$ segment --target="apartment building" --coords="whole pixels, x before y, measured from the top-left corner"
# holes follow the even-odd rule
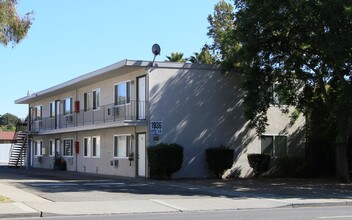
[[[301,129],[304,122],[302,118],[292,124],[287,116],[274,107],[269,114],[270,118],[267,133],[260,138],[256,136],[254,130],[248,128],[243,113],[240,84],[241,76],[234,74],[224,75],[217,66],[209,65],[165,62],[152,63],[145,61],[123,60],[122,61],[78,77],[58,85],[16,100],[16,104],[28,104],[30,117],[28,127],[30,134],[29,163],[34,167],[53,169],[55,155],[60,155],[66,162],[68,171],[73,171],[136,177],[148,177],[148,170],[146,152],[147,147],[163,142],[181,144],[184,148],[184,160],[182,169],[175,174],[175,178],[195,177],[199,178],[211,176],[207,168],[205,149],[222,145],[234,148],[236,153],[236,160],[233,167],[228,173],[235,172],[242,176],[248,175],[250,171],[246,157],[248,153],[270,152],[284,155],[294,151],[302,145]]]

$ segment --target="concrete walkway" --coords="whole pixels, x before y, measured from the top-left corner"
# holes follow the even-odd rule
[[[0,218],[21,217],[27,217],[59,215],[88,215],[111,214],[142,213],[180,212],[193,211],[235,210],[252,209],[261,209],[285,207],[308,206],[343,205],[352,205],[352,194],[351,185],[347,185],[332,183],[325,184],[319,183],[313,184],[308,181],[289,183],[282,183],[285,187],[279,185],[279,180],[271,181],[266,179],[264,182],[255,180],[185,180],[155,181],[160,186],[178,188],[182,189],[202,191],[213,196],[189,196],[147,197],[135,199],[127,199],[121,198],[116,200],[98,201],[52,201],[39,196],[15,185],[10,176],[0,178],[0,194],[9,198],[14,202],[10,203],[0,203]],[[46,170],[22,171],[13,170],[18,179],[41,175],[50,179],[56,174]],[[100,179],[104,178],[109,179],[107,176],[75,173],[76,179]],[[62,172],[57,174],[62,179],[68,178],[72,176],[72,172]],[[145,179],[127,178],[128,181],[144,183],[151,181]],[[304,189],[308,187],[312,193],[299,194]],[[292,190],[290,192],[286,191],[285,186]],[[346,194],[343,190],[350,192]]]

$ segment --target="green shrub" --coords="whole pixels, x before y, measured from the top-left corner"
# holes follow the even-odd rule
[[[229,148],[221,147],[212,147],[214,148],[210,148],[206,149],[206,156],[209,170],[213,171],[218,178],[221,178],[225,170],[226,170],[232,167],[234,158],[234,150]]]
[[[148,160],[148,164],[150,168],[150,174],[151,178],[159,179],[170,178],[173,173],[181,169],[183,160],[183,146],[176,144],[172,144],[160,143],[160,144],[153,146],[147,148]]]
[[[248,154],[247,156],[250,167],[253,169],[256,178],[257,177],[258,177],[263,173],[269,170],[271,158],[271,156],[266,154]]]

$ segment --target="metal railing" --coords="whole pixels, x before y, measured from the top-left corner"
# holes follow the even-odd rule
[[[35,119],[31,120],[31,131],[34,132],[44,131],[58,129],[74,127],[96,124],[108,123],[115,122],[119,122],[139,120],[146,120],[146,111],[147,101],[132,101],[132,100],[128,103],[121,105],[110,104],[97,107],[96,109],[91,108],[87,109],[80,109],[79,111],[73,112],[70,114],[61,114],[51,117],[43,117],[40,119]]]

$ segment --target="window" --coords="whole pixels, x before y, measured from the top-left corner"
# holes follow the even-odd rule
[[[118,136],[114,136],[114,143],[113,156],[116,157],[128,157],[130,152],[131,152],[131,141],[130,135],[116,135]]]
[[[283,157],[287,155],[287,136],[279,135],[262,135],[261,140],[261,151],[262,153],[271,155],[275,157]]]
[[[129,81],[127,82],[123,82],[115,85],[114,88],[114,104],[117,105],[121,105],[125,104],[130,103],[131,89],[131,85],[130,87],[131,82]]]
[[[92,157],[100,157],[100,137],[98,136],[94,136],[96,137],[92,137]]]
[[[39,121],[42,120],[42,106],[36,106],[34,109],[35,114],[34,112],[35,120],[35,121]]]
[[[89,110],[90,106],[90,92],[86,92],[85,94],[84,92],[84,110],[85,112]]]
[[[42,141],[40,140],[36,141],[34,141],[34,152],[35,156],[42,156]]]
[[[49,155],[50,157],[54,157],[55,155],[55,140],[50,140],[49,143]]]
[[[48,107],[50,107],[49,112],[50,110],[50,118],[54,118],[55,116],[55,102],[50,102],[50,106]]]
[[[83,140],[83,156],[86,157],[90,157],[91,155],[91,138],[89,137],[84,137]]]
[[[64,101],[64,115],[69,115],[73,113],[73,101],[72,97],[68,97],[70,98],[66,98]]]
[[[95,91],[94,89],[92,93],[93,97],[93,110],[99,109],[100,103],[100,89],[96,89]]]
[[[73,139],[65,139],[63,140],[64,150],[64,156],[73,156]]]

